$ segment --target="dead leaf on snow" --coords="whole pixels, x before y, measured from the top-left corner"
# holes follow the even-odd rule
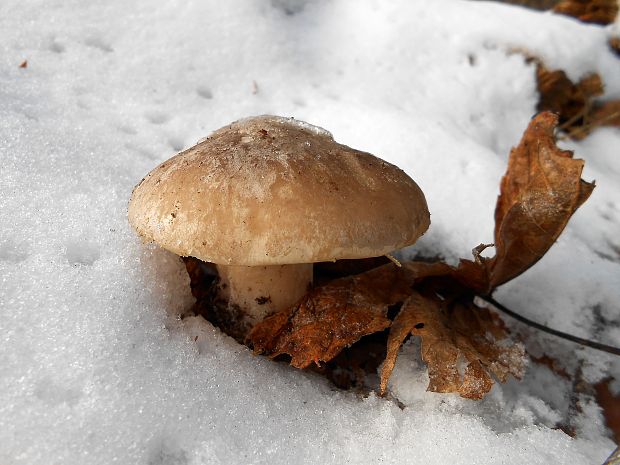
[[[524,350],[522,345],[513,343],[497,318],[488,310],[477,307],[471,302],[465,304],[445,305],[443,301],[435,296],[430,297],[414,292],[406,301],[393,323],[388,341],[388,353],[381,372],[381,394],[386,392],[388,380],[394,367],[399,348],[409,334],[421,337],[421,354],[424,361],[428,366],[429,380],[428,391],[447,393],[457,393],[463,397],[473,399],[481,399],[492,387],[494,383],[493,376],[504,383],[509,374],[517,378],[522,378],[524,365]]]
[[[559,115],[559,122],[563,130],[570,132],[573,128],[582,126],[591,109],[593,97],[602,95],[604,90],[602,80],[598,74],[589,74],[576,83],[571,81],[563,70],[550,70],[538,59],[533,59],[536,63],[537,88],[539,93],[539,100],[537,106],[538,111],[550,111]]]
[[[595,129],[602,126],[620,126],[620,101],[613,101],[601,102],[595,98],[603,95],[604,85],[600,75],[592,73],[582,78],[576,83],[570,80],[563,70],[549,70],[540,59],[523,51],[519,52],[524,54],[527,60],[536,64],[537,88],[540,97],[536,108],[540,111],[550,111],[557,114],[559,118],[559,129],[564,133],[564,137],[579,140],[587,136]],[[611,38],[609,46],[614,46]]]
[[[511,151],[507,172],[502,179],[495,214],[495,257],[482,263],[487,264],[490,278],[488,292],[522,273],[539,260],[555,242],[572,215],[590,195],[595,185],[580,179],[585,161],[572,158],[573,152],[560,150],[555,143],[554,130],[558,123],[557,116],[548,112],[542,112],[531,121],[519,145]]]
[[[489,312],[475,306],[467,292],[489,294],[498,286],[521,274],[539,260],[553,244],[574,212],[591,194],[594,184],[583,181],[581,177],[584,161],[572,159],[572,152],[559,150],[555,143],[554,130],[557,125],[557,116],[547,111],[538,115],[531,121],[519,145],[511,151],[508,168],[501,182],[495,214],[495,257],[488,259],[479,255],[486,246],[482,244],[473,250],[474,261],[462,259],[457,269],[451,268],[443,277],[447,282],[442,283],[448,293],[439,298],[430,276],[418,289],[426,295],[412,294],[396,317],[390,329],[387,357],[381,375],[381,391],[385,390],[400,347],[409,334],[419,335],[423,338],[422,357],[429,364],[430,391],[457,392],[464,397],[479,398],[492,387],[492,380],[487,369],[503,382],[509,373],[518,376],[521,368],[518,345],[498,341],[507,339],[502,328],[494,324]],[[458,371],[459,356],[467,362],[463,371]],[[466,289],[450,283],[451,277]],[[494,335],[491,340],[485,336],[487,331]],[[440,274],[445,272],[445,268],[437,268]],[[405,264],[410,268],[416,264]]]

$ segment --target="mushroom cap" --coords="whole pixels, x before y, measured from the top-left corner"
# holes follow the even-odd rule
[[[430,219],[424,195],[416,183],[399,168],[367,153],[336,143],[328,131],[294,119],[271,116],[260,116],[240,120],[218,130],[197,144],[157,166],[135,187],[129,205],[129,221],[141,236],[181,256],[192,256],[204,261],[220,264],[249,266],[306,263],[380,256],[414,243],[428,228]]]

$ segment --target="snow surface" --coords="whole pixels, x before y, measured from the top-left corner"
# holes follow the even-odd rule
[[[389,387],[406,408],[401,410],[393,401],[336,390],[324,379],[257,357],[200,318],[178,318],[192,303],[186,272],[176,256],[140,242],[126,221],[126,206],[133,186],[155,165],[224,124],[249,115],[270,113],[298,118],[330,130],[338,141],[379,155],[406,170],[425,190],[432,215],[432,228],[410,253],[441,254],[452,261],[492,238],[494,204],[510,147],[516,143],[536,108],[534,71],[515,50],[527,50],[575,77],[597,70],[606,82],[606,98],[620,98],[620,63],[604,46],[611,29],[581,24],[569,18],[494,3],[453,1],[301,0],[156,1],[2,0],[0,11],[0,464],[199,464],[260,463],[581,464],[602,462],[614,447],[597,403],[588,392],[574,394],[572,382],[542,365],[531,363],[524,381],[498,386],[481,403],[425,391],[427,379],[414,339],[404,347]],[[517,311],[556,328],[612,344],[620,340],[620,233],[620,130],[601,129],[583,142],[566,144],[587,160],[585,179],[597,178],[597,188],[548,255],[525,275],[499,290],[498,298]],[[535,356],[547,354],[590,383],[620,375],[619,359],[566,343],[506,320]],[[574,438],[555,428],[558,423],[574,428]]]

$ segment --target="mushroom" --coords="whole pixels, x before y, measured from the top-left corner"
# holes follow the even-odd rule
[[[428,228],[430,220],[424,195],[416,183],[399,168],[370,154],[336,143],[328,131],[295,119],[266,115],[239,120],[216,131],[199,143],[157,166],[134,189],[128,208],[129,221],[141,237],[181,256],[190,256],[216,265],[219,277],[216,293],[236,336],[242,338],[251,327],[268,315],[294,305],[312,287],[313,263],[381,256],[414,243]]]

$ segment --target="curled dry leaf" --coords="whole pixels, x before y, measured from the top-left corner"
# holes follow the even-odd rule
[[[579,140],[589,135],[593,129],[603,126],[620,126],[620,101],[601,102],[595,99],[604,93],[604,83],[598,74],[594,73],[587,75],[575,84],[568,77],[563,70],[549,70],[540,59],[532,56],[525,52],[528,61],[536,63],[537,87],[540,97],[537,105],[538,111],[550,111],[557,114],[559,118],[559,128],[565,133],[565,137]],[[610,39],[610,46],[613,47],[613,41]]]
[[[578,127],[582,127],[590,112],[592,105],[592,99],[603,94],[604,89],[602,80],[598,74],[591,74],[584,77],[576,84],[571,81],[563,70],[549,70],[540,59],[532,58],[536,65],[537,88],[539,93],[539,100],[537,106],[538,111],[550,111],[558,114],[561,127],[568,132]]]
[[[555,242],[576,210],[587,200],[595,186],[594,182],[589,183],[580,178],[585,161],[572,158],[573,152],[557,148],[554,132],[558,124],[558,116],[550,112],[542,112],[532,119],[519,144],[511,151],[507,170],[501,181],[500,190],[495,212],[495,257],[488,259],[479,255],[488,245],[483,244],[473,249],[474,260],[461,259],[458,267],[452,271],[452,277],[471,290],[484,294],[491,294],[496,287],[518,276],[537,262]],[[611,102],[599,110],[612,124],[620,120],[620,107]]]
[[[490,260],[481,262],[487,267],[490,280],[487,293],[524,272],[541,258],[556,240],[572,215],[590,195],[595,185],[580,179],[585,161],[572,158],[573,152],[560,150],[555,144],[554,130],[558,123],[557,116],[548,112],[542,112],[531,121],[519,145],[511,151],[507,172],[502,179],[495,214],[495,238],[496,256]]]
[[[592,120],[595,121],[600,122],[600,125],[620,127],[620,100],[615,100],[602,103],[595,105],[592,112]]]
[[[524,350],[522,345],[511,342],[506,331],[496,317],[488,310],[476,307],[472,302],[449,304],[435,295],[426,296],[414,291],[406,301],[393,323],[388,341],[387,356],[381,371],[381,394],[385,393],[388,380],[394,367],[399,348],[409,334],[421,337],[421,358],[428,364],[429,384],[427,390],[435,392],[457,393],[466,398],[481,399],[494,385],[493,375],[503,383],[510,374],[520,379],[523,375],[524,361]]]
[[[291,355],[291,365],[300,368],[308,367],[313,362],[318,365],[335,357],[341,350],[357,341],[363,336],[384,330],[392,323],[387,317],[388,307],[405,299],[410,291],[410,278],[407,270],[388,264],[365,273],[335,280],[323,286],[313,289],[294,307],[268,317],[253,327],[248,337],[256,352],[273,357],[283,354]]]
[[[448,278],[453,278],[468,289],[488,295],[498,286],[521,274],[539,260],[553,244],[574,212],[591,194],[594,184],[581,180],[584,161],[572,159],[572,152],[559,150],[555,144],[554,130],[558,123],[557,116],[547,111],[538,115],[531,121],[519,145],[511,151],[507,172],[502,179],[495,214],[495,241],[496,255],[488,260],[479,255],[486,246],[482,244],[473,250],[475,261],[462,260],[457,268],[450,271]],[[458,392],[462,397],[479,398],[489,391],[493,383],[489,371],[502,382],[509,373],[519,378],[523,367],[523,350],[521,346],[507,342],[507,335],[487,311],[475,306],[471,300],[458,299],[461,289],[453,287],[451,299],[439,299],[435,293],[427,297],[414,293],[406,302],[391,326],[386,360],[381,375],[381,392],[385,390],[400,347],[409,334],[422,336],[422,357],[429,367],[429,390],[441,392]]]

